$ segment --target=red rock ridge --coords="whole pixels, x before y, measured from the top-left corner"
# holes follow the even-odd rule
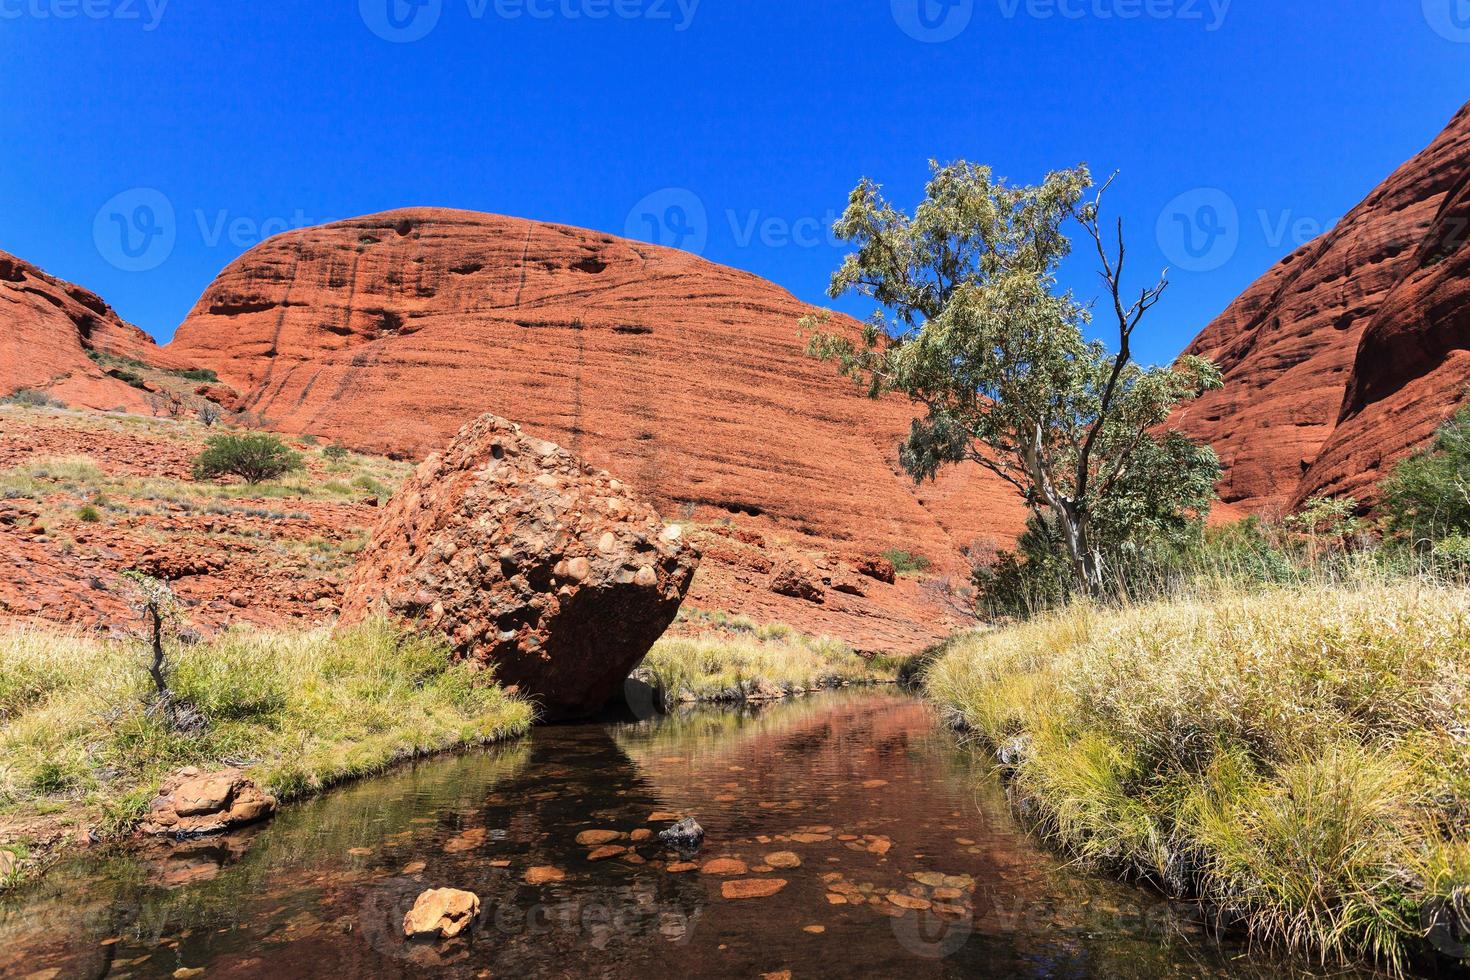
[[[1010,489],[974,468],[919,488],[899,469],[895,450],[915,412],[904,400],[870,401],[827,365],[804,357],[797,323],[808,307],[769,281],[680,252],[569,227],[462,211],[410,208],[281,235],[242,255],[207,289],[168,349],[176,358],[215,370],[276,428],[343,440],[356,448],[420,457],[441,446],[469,419],[491,411],[565,447],[650,494],[667,517],[713,521],[737,513],[794,542],[860,556],[898,547],[928,556],[941,567],[960,570],[960,548],[979,538],[1008,542],[1022,523],[1022,508]]]
[[[120,319],[110,306],[91,291],[48,275],[36,266],[0,250],[0,380],[0,397],[24,388],[42,390],[70,406],[98,409],[124,408],[135,411],[144,410],[143,392],[109,375],[87,355],[90,350],[130,357],[156,359],[158,350],[144,332]]]
[[[1291,254],[1249,289],[1195,340],[1187,352],[1213,358],[1225,373],[1226,384],[1181,412],[1178,426],[1190,436],[1214,445],[1226,466],[1221,498],[1252,511],[1292,508],[1315,494],[1350,494],[1371,503],[1375,485],[1396,461],[1423,444],[1461,399],[1470,374],[1466,351],[1470,311],[1466,304],[1466,179],[1470,171],[1470,109],[1467,105],[1429,147],[1398,170],[1330,232]]]

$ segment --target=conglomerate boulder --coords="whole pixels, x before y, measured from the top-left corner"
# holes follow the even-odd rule
[[[581,717],[596,711],[618,693],[628,675],[675,618],[700,561],[698,551],[625,484],[552,443],[524,435],[518,426],[490,414],[466,426],[443,453],[429,457],[391,500],[346,589],[343,618],[348,624],[378,614],[435,628],[451,641],[456,655],[493,666],[498,680],[533,698],[545,718]]]

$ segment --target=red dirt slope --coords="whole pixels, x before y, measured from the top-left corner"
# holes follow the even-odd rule
[[[1470,109],[1467,105],[1428,149],[1403,166],[1330,232],[1285,259],[1245,293],[1195,340],[1188,352],[1213,358],[1225,373],[1226,385],[1188,408],[1178,420],[1185,433],[1214,445],[1227,467],[1221,498],[1250,510],[1288,509],[1317,494],[1353,495],[1366,502],[1374,498],[1374,486],[1397,460],[1424,443],[1460,401],[1470,377],[1470,306],[1466,305],[1470,201]]]

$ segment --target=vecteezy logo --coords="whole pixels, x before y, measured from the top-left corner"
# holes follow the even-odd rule
[[[974,0],[891,0],[892,15],[897,24],[910,36],[924,43],[938,43],[951,40],[966,30],[974,14]]]
[[[906,915],[891,920],[892,931],[901,946],[917,957],[933,960],[945,959],[953,955],[966,945],[974,931],[972,923],[967,917],[952,921],[927,910],[914,915]],[[966,915],[973,914],[967,907]]]
[[[701,255],[708,244],[709,226],[707,210],[702,200],[691,191],[681,188],[666,188],[646,196],[629,212],[625,225],[625,237],[683,250]]]
[[[148,188],[136,188],[116,195],[100,208],[94,220],[94,242],[101,256],[117,268],[129,272],[142,272],[157,268],[172,254],[177,238],[177,226],[173,204],[161,192]]]
[[[1159,217],[1156,230],[1157,240],[1162,250],[1173,265],[1190,272],[1206,272],[1219,269],[1233,258],[1238,248],[1241,234],[1238,208],[1230,197],[1221,190],[1210,188],[1200,188],[1178,196],[1165,207]]]
[[[1423,9],[1425,18],[1432,28],[1443,37],[1458,43],[1470,43],[1470,0],[1423,0]]]
[[[369,29],[380,38],[395,43],[408,43],[424,39],[437,25],[443,12],[443,0],[359,0],[360,16]]]

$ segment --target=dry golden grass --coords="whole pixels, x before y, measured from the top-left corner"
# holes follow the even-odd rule
[[[1205,898],[1227,918],[1241,917],[1256,936],[1331,958],[1372,957],[1395,970],[1427,946],[1424,936],[1438,915],[1441,933],[1470,926],[1470,590],[1409,581],[1205,595],[1119,611],[1080,606],[1015,627],[956,639],[925,671],[926,688],[960,723],[1001,752],[1016,786],[1055,841],[1086,860]]]
[[[836,686],[891,681],[896,677],[893,663],[863,658],[842,642],[826,637],[806,637],[783,623],[760,626],[743,617],[731,617],[723,613],[686,610],[680,617],[714,626],[718,632],[696,637],[666,636],[655,645],[636,674],[674,699],[736,700],[760,688],[776,688],[788,693]]]
[[[381,769],[398,760],[519,735],[529,729],[533,710],[469,667],[451,664],[443,644],[377,623],[342,631],[269,632],[241,629],[173,653],[169,684],[176,697],[196,708],[209,722],[203,732],[179,733],[152,709],[145,655],[140,644],[26,629],[0,630],[0,821],[62,811],[80,812],[91,823],[118,831],[132,824],[167,773],[184,766],[243,765],[254,780],[285,800]]]

